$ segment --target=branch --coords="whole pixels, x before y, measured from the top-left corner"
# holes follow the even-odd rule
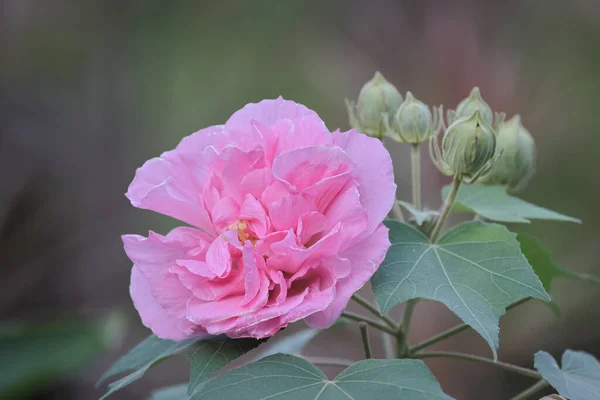
[[[395,330],[398,328],[393,320],[386,316],[382,315],[376,307],[368,301],[362,297],[357,294],[354,294],[351,299],[376,316],[387,324],[391,328]]]
[[[397,332],[385,325],[379,323],[379,322],[364,316],[346,311],[347,312],[343,312],[341,316],[345,317],[345,318],[359,322],[365,322],[370,326],[381,331],[388,333],[394,336],[398,333]]]
[[[463,323],[430,338],[414,346],[409,349],[409,354],[412,353],[417,352],[434,344],[453,336],[472,327],[465,323]],[[507,311],[520,305],[521,305],[533,299],[531,297],[527,297],[520,300],[510,305],[506,308]]]
[[[428,358],[451,358],[464,360],[482,363],[494,366],[515,373],[537,379],[542,379],[542,376],[537,371],[515,365],[478,356],[464,353],[439,351],[441,352],[424,352],[413,354],[410,357],[419,359]]]
[[[365,353],[365,358],[368,359],[372,358],[372,353],[368,335],[368,326],[366,322],[361,322],[360,321],[359,326],[361,333],[362,340]]]
[[[534,394],[548,386],[547,382],[543,380],[540,380],[535,384],[525,390],[514,397],[509,400],[525,400]]]

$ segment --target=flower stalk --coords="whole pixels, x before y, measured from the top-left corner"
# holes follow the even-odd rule
[[[453,205],[456,199],[460,186],[462,182],[462,178],[458,176],[455,176],[452,183],[451,189],[440,210],[440,215],[438,218],[431,234],[431,242],[436,243],[438,238],[445,223],[451,211]]]
[[[411,145],[411,158],[412,180],[412,198],[414,207],[418,210],[422,209],[421,208],[421,190],[420,167],[420,148],[418,143]]]

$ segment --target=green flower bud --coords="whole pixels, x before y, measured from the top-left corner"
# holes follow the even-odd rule
[[[442,159],[445,172],[450,175],[455,176],[475,179],[494,156],[496,144],[496,138],[493,130],[490,126],[482,117],[478,109],[472,116],[459,118],[453,124],[448,127],[443,138],[442,147]]]
[[[483,119],[488,125],[493,126],[493,112],[489,105],[482,99],[479,87],[474,87],[469,96],[461,101],[454,112],[449,114],[449,119],[448,123],[451,124],[455,120],[462,117],[471,117],[477,109]],[[451,122],[450,119],[454,119]]]
[[[432,112],[427,105],[413,97],[412,92],[407,92],[405,101],[400,106],[393,117],[391,128],[387,131],[388,136],[397,141],[413,144],[417,144],[429,140],[430,137],[434,135],[434,120]]]
[[[346,101],[348,109],[350,122],[352,127],[370,136],[382,138],[385,130],[385,119],[387,114],[391,118],[400,106],[403,100],[401,95],[395,86],[390,83],[377,71],[373,78],[364,85],[360,92],[356,106],[352,102]]]
[[[497,137],[496,153],[503,152],[496,166],[492,169],[490,173],[481,179],[481,183],[495,185],[508,185],[509,189],[514,191],[525,186],[532,176],[535,168],[536,155],[534,139],[521,123],[520,116],[517,115],[500,125]]]

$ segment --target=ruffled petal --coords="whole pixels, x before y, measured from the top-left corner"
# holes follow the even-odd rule
[[[176,275],[171,273],[168,269],[178,264],[177,260],[181,259],[192,258],[197,249],[206,247],[206,236],[194,228],[180,227],[171,231],[166,237],[150,231],[148,238],[137,235],[122,235],[125,251],[138,270],[142,273],[148,282],[153,297],[166,311],[181,315],[191,294],[180,282]]]
[[[209,234],[215,234],[207,211],[204,207],[199,196],[201,184],[194,175],[192,175],[177,156],[172,153],[164,157],[151,159],[136,171],[135,177],[130,185],[126,194],[133,206],[158,212],[172,217],[195,226]]]
[[[328,328],[338,319],[343,311],[346,307],[351,296],[367,282],[372,276],[383,260],[390,245],[388,234],[389,229],[381,223],[372,234],[363,241],[357,244],[345,251],[339,254],[340,259],[345,259],[349,261],[351,265],[351,271],[346,278],[338,280],[335,287],[336,291],[334,298],[330,305],[324,310],[308,316],[306,320],[309,325],[316,328]]]
[[[231,116],[225,125],[228,130],[243,132],[252,130],[252,120],[256,121],[266,125],[268,127],[283,119],[298,119],[307,116],[311,116],[319,118],[317,113],[300,104],[293,101],[285,100],[281,97],[280,98],[263,100],[258,103],[252,103],[248,104]]]
[[[332,134],[334,144],[343,148],[354,163],[353,175],[359,184],[360,200],[368,217],[368,225],[364,232],[363,237],[373,232],[390,211],[396,196],[396,185],[394,181],[394,175],[392,161],[389,153],[379,140],[360,133],[355,130],[344,132],[337,131]]]
[[[178,317],[164,310],[152,295],[150,285],[148,281],[135,265],[131,272],[130,295],[144,325],[149,328],[160,338],[178,341],[194,336],[204,336],[206,333],[203,329],[181,317]]]

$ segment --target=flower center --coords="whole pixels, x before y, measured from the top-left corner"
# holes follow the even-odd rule
[[[242,245],[248,240],[254,245],[255,245],[258,240],[252,233],[247,231],[248,226],[248,222],[242,220],[230,225],[229,229],[235,230],[237,231],[238,239]]]

